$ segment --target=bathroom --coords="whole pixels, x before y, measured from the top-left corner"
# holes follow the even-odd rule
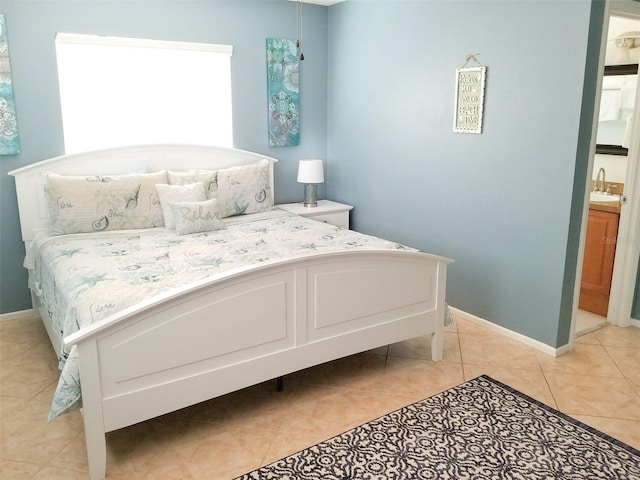
[[[576,335],[588,333],[606,324],[610,297],[614,268],[620,218],[620,200],[618,195],[622,194],[627,173],[627,152],[631,139],[631,128],[636,89],[638,60],[640,56],[640,20],[611,15],[608,31],[602,91],[592,180],[583,269],[576,329]]]

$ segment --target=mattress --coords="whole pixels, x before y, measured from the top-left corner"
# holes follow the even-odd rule
[[[177,288],[253,265],[313,254],[358,249],[389,249],[414,250],[400,244],[336,227],[278,210],[269,212],[226,218],[226,229],[189,235],[178,235],[167,228],[159,228],[53,236],[41,235],[32,242],[25,260],[29,273],[30,286],[39,299],[59,337],[63,338],[89,325],[145,300],[168,293]],[[75,347],[69,350],[62,345],[59,363],[61,375],[51,406],[50,419],[78,405],[81,397],[79,372]]]

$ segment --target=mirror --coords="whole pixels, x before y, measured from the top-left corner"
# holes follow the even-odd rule
[[[628,155],[627,138],[630,133],[631,120],[634,108],[638,68],[638,64],[629,64],[627,65],[617,65],[605,66],[600,107],[596,146],[596,153],[600,154],[621,155]]]

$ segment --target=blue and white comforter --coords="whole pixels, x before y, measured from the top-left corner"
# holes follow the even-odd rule
[[[24,263],[29,270],[31,288],[37,293],[53,324],[53,328],[63,338],[96,321],[143,301],[168,291],[238,267],[319,252],[339,251],[359,248],[408,249],[400,244],[342,229],[280,211],[226,218],[227,229],[211,232],[180,236],[164,228],[39,237],[32,243]],[[63,344],[59,364],[62,372],[49,416],[50,419],[77,405],[80,399],[80,382],[75,347],[68,351]]]

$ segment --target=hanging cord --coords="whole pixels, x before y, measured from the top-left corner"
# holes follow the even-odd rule
[[[297,34],[296,47],[300,49],[300,55],[299,57],[300,61],[304,61],[304,55],[301,50],[302,40],[303,15],[302,5],[300,0],[296,0],[296,6],[297,28]]]
[[[477,59],[477,55],[478,57],[479,53],[474,53],[476,54],[467,54],[465,58],[466,62],[465,63],[461,68],[465,68],[470,61],[475,62],[478,66],[482,66],[482,65]]]

